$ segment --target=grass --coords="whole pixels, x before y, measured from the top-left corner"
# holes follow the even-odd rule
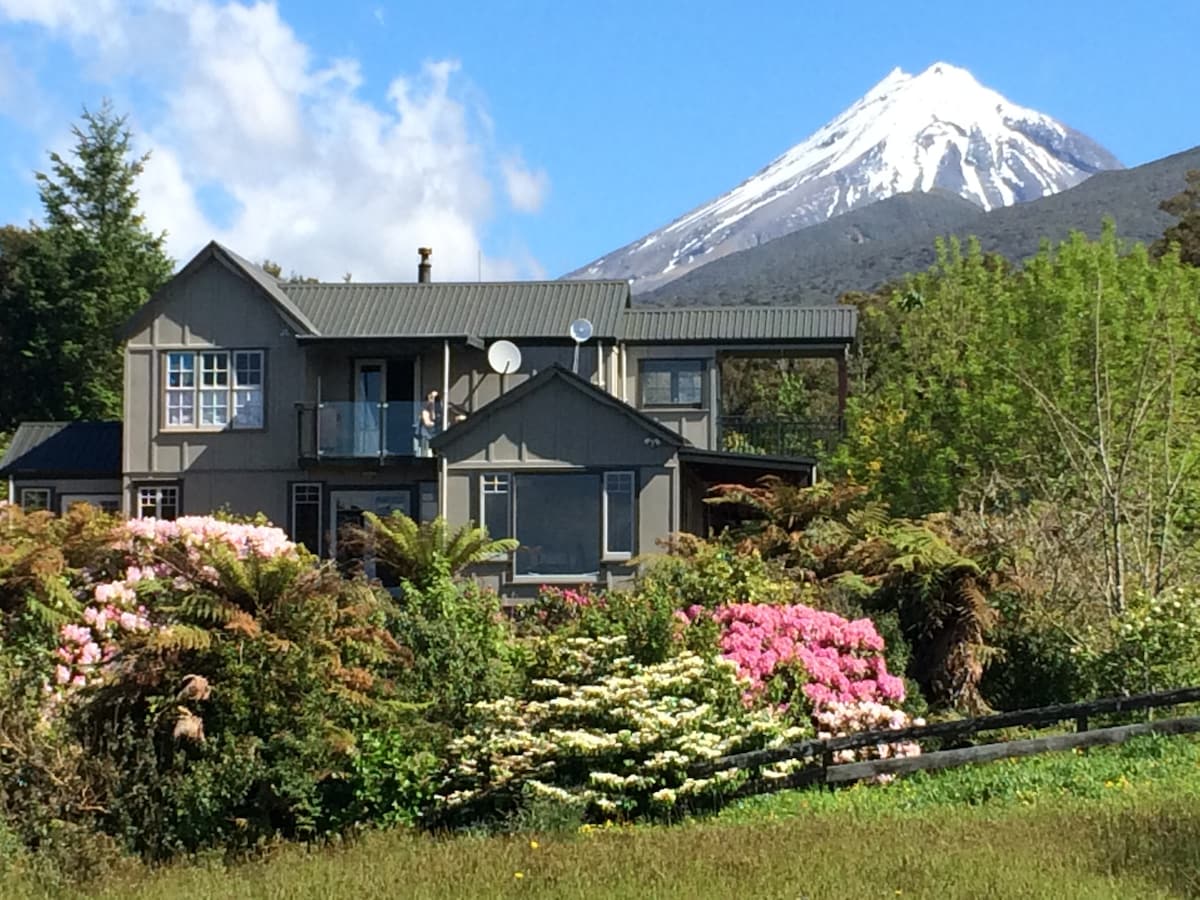
[[[286,848],[265,861],[235,867],[179,865],[155,872],[139,869],[121,876],[89,896],[171,900],[206,898],[561,898],[633,898],[1054,897],[1106,898],[1200,896],[1200,741],[1177,739],[1148,739],[1085,754],[1063,754],[915,776],[889,785],[786,793],[742,801],[716,816],[667,827],[601,828],[585,833],[434,839],[404,832],[377,833],[342,849]],[[46,897],[44,885],[12,877],[0,885],[0,897]]]

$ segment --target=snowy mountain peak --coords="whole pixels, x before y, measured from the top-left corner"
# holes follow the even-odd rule
[[[631,278],[635,292],[649,290],[723,255],[756,245],[898,193],[939,189],[952,191],[987,210],[1045,196],[1077,184],[1096,171],[1121,167],[1112,155],[1085,136],[1039,112],[1012,103],[997,92],[980,84],[967,69],[938,61],[916,76],[897,68],[834,119],[737,187],[648,235],[566,277]]]

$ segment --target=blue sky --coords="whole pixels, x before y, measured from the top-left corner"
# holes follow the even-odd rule
[[[913,73],[940,59],[969,68],[983,84],[1088,133],[1131,166],[1200,144],[1193,54],[1200,14],[1197,0],[1163,0],[1154,4],[1007,2],[1002,4],[610,2],[515,0],[425,3],[289,0],[274,4],[195,0],[0,0],[0,212],[5,222],[24,222],[39,212],[31,170],[44,166],[46,149],[69,147],[68,129],[81,107],[108,95],[130,118],[141,146],[154,153],[141,189],[150,223],[170,231],[172,252],[181,259],[215,236],[245,254],[323,277],[412,278],[417,244],[434,245],[435,277],[518,277],[557,276],[641,235],[733,186],[845,108],[897,65]]]

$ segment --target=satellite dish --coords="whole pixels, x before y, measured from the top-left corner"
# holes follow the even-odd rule
[[[517,346],[508,340],[497,340],[488,348],[487,355],[488,362],[492,370],[500,374],[507,374],[518,370],[522,362],[521,352]]]
[[[592,324],[587,318],[580,318],[573,321],[569,327],[569,333],[572,339],[578,344],[586,342],[592,336],[593,328]]]

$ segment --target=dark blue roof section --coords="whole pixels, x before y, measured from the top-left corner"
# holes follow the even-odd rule
[[[120,478],[122,473],[121,456],[122,422],[25,422],[19,426],[6,453],[0,463],[0,475],[8,476],[109,477]]]

